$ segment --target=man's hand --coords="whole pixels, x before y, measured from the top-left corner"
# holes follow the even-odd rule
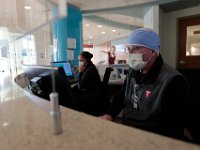
[[[105,120],[107,120],[112,121],[113,119],[111,115],[105,114],[101,116],[98,117]]]

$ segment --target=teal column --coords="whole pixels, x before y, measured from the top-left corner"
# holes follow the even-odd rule
[[[66,61],[67,59],[67,55],[68,45],[67,40],[68,38],[72,38],[76,40],[76,49],[74,49],[74,61],[70,61],[71,64],[74,65],[78,65],[78,56],[79,54],[82,50],[83,49],[82,44],[82,13],[79,8],[76,7],[68,4],[67,13],[68,15],[62,19],[54,21],[52,24],[52,27],[53,39],[57,39],[57,50],[55,58],[56,60],[54,61]],[[52,12],[53,16],[56,16],[58,11],[57,12],[57,8],[54,8]]]
[[[68,37],[73,38],[77,39],[76,40],[76,49],[74,51],[74,65],[78,65],[78,56],[83,49],[82,38],[83,40],[82,31],[82,14],[79,8],[78,10],[75,6],[69,5],[68,10],[68,26],[67,30],[68,34]]]

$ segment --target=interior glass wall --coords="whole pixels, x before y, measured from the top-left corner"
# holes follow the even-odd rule
[[[53,48],[51,30],[51,22],[62,17],[58,14],[52,17],[51,13],[53,9],[57,8],[57,4],[47,0],[41,0],[43,1],[35,0],[3,0],[1,1],[0,18],[0,72],[2,73],[11,75],[13,77],[18,74],[22,72],[21,66],[24,64],[35,64],[46,65],[50,64],[50,59],[52,54]]]

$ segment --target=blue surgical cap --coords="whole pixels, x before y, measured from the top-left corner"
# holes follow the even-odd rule
[[[130,34],[128,38],[128,43],[126,44],[131,45],[143,46],[155,51],[158,53],[159,53],[160,45],[160,40],[159,35],[152,30],[147,28],[141,28],[137,29]]]

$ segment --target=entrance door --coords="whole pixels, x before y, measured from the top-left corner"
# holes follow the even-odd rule
[[[178,59],[177,68],[179,69],[200,68],[200,17],[199,15],[197,16],[193,16],[185,18],[182,18],[178,20],[179,22],[179,34],[178,32],[179,40]]]

